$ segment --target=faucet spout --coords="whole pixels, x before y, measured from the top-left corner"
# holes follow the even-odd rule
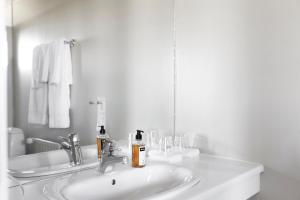
[[[107,167],[111,165],[113,165],[117,163],[122,163],[124,160],[124,156],[117,156],[113,154],[115,150],[115,146],[113,141],[109,139],[106,139],[103,144],[103,148],[101,154],[101,158],[99,161],[99,171],[100,173],[104,173]]]
[[[67,138],[61,136],[57,137],[62,140],[61,145],[62,149],[63,149],[67,152],[70,159],[71,166],[72,165],[79,165],[83,163],[83,159],[80,144],[80,140],[77,134],[75,133],[69,133]]]

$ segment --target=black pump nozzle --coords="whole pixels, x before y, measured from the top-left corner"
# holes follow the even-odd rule
[[[141,130],[137,130],[136,139],[137,140],[142,140],[142,134],[140,134],[145,132]]]
[[[105,134],[105,130],[103,125],[102,127],[101,125],[100,134],[104,134],[103,135]]]

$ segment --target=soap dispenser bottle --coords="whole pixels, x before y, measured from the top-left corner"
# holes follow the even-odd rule
[[[132,167],[140,168],[145,166],[146,164],[146,148],[144,143],[143,145],[142,139],[142,135],[143,131],[139,130],[137,130],[137,133],[135,137],[135,140],[132,145]]]
[[[106,130],[105,132],[104,126],[101,126],[101,128],[98,135],[97,136],[96,141],[97,145],[98,159],[100,161],[102,157],[103,145],[104,144],[106,139],[107,139]]]

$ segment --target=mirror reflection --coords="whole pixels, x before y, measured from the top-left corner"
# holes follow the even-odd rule
[[[13,65],[9,75],[9,127],[9,156],[13,157],[18,155],[29,154],[58,149],[65,149],[70,148],[65,144],[70,138],[69,133],[75,133],[80,139],[80,145],[96,144],[96,137],[101,125],[105,126],[106,132],[113,138],[127,140],[128,134],[138,129],[149,130],[160,128],[171,135],[173,126],[173,89],[172,46],[172,1],[157,2],[160,0],[142,1],[118,1],[80,0],[76,1],[64,0],[45,1],[29,0],[25,1],[13,1],[13,22],[10,45]]]

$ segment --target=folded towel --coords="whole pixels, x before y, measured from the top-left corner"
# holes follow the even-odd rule
[[[42,70],[39,70],[38,81],[43,83],[47,83],[48,81],[49,69],[52,64],[52,59],[53,55],[51,54],[52,52],[50,50],[50,45],[46,44],[42,44],[44,45],[40,45],[41,52],[40,55],[40,63],[42,66]]]
[[[48,119],[47,111],[48,101],[48,92],[47,77],[46,77],[48,73],[48,64],[46,60],[45,59],[47,53],[48,47],[44,45],[41,45],[36,47],[33,51],[32,74],[31,81],[31,85],[29,98],[28,121],[29,123],[34,124],[41,124],[43,125],[47,123]]]
[[[30,91],[28,115],[28,122],[34,124],[40,124],[45,125],[49,120],[49,128],[68,128],[70,125],[69,108],[70,110],[70,86],[72,83],[72,70],[70,46],[64,44],[64,40],[59,40],[54,42],[37,46],[33,51],[32,74],[32,78]]]
[[[48,96],[49,104],[49,128],[68,128],[70,125],[70,118],[69,114],[70,104],[70,86],[72,83],[72,68],[71,57],[70,46],[64,44],[64,40],[60,40],[52,43],[51,46],[51,51],[54,55],[53,62],[49,69],[49,98]]]
[[[48,109],[48,85],[46,84],[40,84],[39,88],[30,88],[28,116],[28,123],[35,124],[39,124],[43,125],[47,124],[48,120],[47,107]]]
[[[64,40],[58,40],[52,43],[51,44],[51,50],[48,52],[51,52],[53,59],[53,63],[52,61],[51,66],[49,69],[49,83],[52,84],[58,84],[63,81],[64,81],[69,84],[72,84],[72,71],[71,56],[70,47],[69,45],[65,45]]]

